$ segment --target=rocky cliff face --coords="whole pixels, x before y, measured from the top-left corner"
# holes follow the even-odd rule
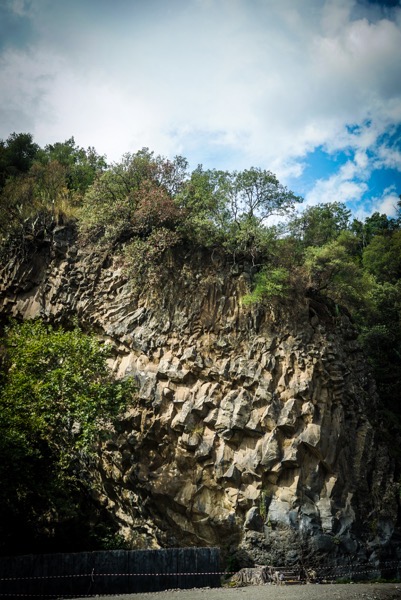
[[[351,556],[373,561],[397,555],[396,532],[398,493],[387,448],[376,441],[374,415],[377,396],[348,318],[332,316],[327,307],[309,299],[298,299],[293,308],[251,309],[240,306],[250,280],[248,267],[217,265],[203,257],[177,257],[169,267],[171,275],[157,296],[144,293],[135,298],[115,259],[76,247],[72,229],[56,228],[50,238],[32,246],[25,259],[16,254],[1,272],[0,302],[2,314],[25,318],[41,316],[54,322],[68,321],[73,316],[113,344],[115,359],[112,366],[118,376],[135,376],[139,389],[138,397],[121,419],[112,438],[103,445],[93,476],[100,488],[99,499],[113,515],[123,535],[136,547],[155,547],[173,545],[217,545],[258,562],[291,562],[313,556],[340,562]]]

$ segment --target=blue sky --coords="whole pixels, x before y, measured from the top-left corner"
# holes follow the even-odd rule
[[[53,0],[0,0],[0,138],[4,139],[12,132],[31,132],[41,145],[74,137],[79,146],[93,146],[111,161],[118,161],[124,152],[133,152],[145,146],[164,156],[184,155],[194,168],[200,162],[206,167],[239,170],[253,166],[274,171],[282,182],[305,198],[305,206],[327,201],[344,201],[361,219],[376,210],[392,215],[401,190],[401,0],[195,0]]]

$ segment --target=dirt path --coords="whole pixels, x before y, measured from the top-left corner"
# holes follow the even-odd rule
[[[274,586],[273,585],[253,586],[230,589],[225,588],[213,589],[207,588],[188,590],[170,590],[154,593],[143,593],[113,596],[117,600],[401,600],[401,584],[373,584],[338,584],[316,585]],[[110,597],[97,596],[97,600],[109,600]]]

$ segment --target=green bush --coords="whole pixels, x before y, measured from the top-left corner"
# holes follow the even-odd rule
[[[253,291],[249,294],[244,296],[242,299],[243,305],[250,305],[258,303],[264,303],[269,304],[274,299],[278,299],[287,297],[289,293],[289,272],[283,268],[274,268],[264,267],[263,270],[258,273],[255,278],[256,283]]]

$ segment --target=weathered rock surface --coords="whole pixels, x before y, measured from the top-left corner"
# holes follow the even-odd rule
[[[243,308],[240,301],[250,281],[247,267],[205,265],[204,259],[177,260],[168,283],[156,300],[145,293],[136,298],[115,259],[76,247],[73,232],[67,228],[56,228],[50,243],[34,248],[24,260],[15,255],[1,271],[0,304],[2,315],[23,318],[43,317],[53,322],[65,322],[74,317],[114,345],[113,367],[118,377],[135,376],[140,392],[121,420],[111,439],[102,445],[100,462],[93,475],[101,489],[100,499],[113,515],[123,535],[136,547],[155,547],[169,545],[218,545],[227,550],[235,548],[259,564],[295,562],[311,554],[339,562],[349,555],[376,562],[385,556],[396,556],[397,491],[387,448],[376,441],[374,425],[375,391],[356,341],[355,331],[346,317],[332,317],[326,307],[304,298],[291,312]]]

